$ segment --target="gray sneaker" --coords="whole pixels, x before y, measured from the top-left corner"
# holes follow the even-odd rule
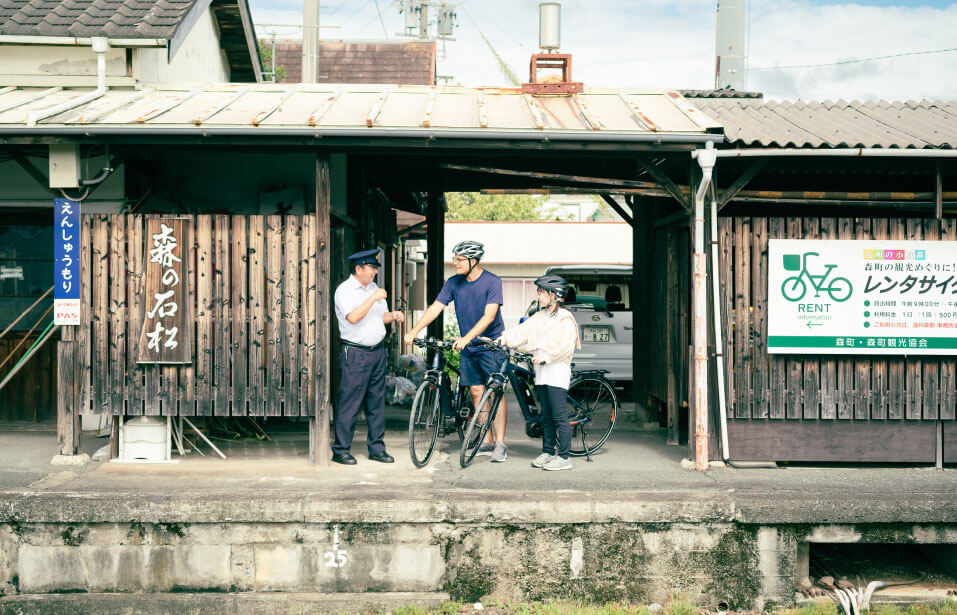
[[[538,468],[542,468],[545,464],[555,457],[554,455],[547,453],[543,452],[531,462],[532,467]]]
[[[564,459],[557,456],[551,459],[542,466],[544,470],[550,471],[569,470],[573,468],[571,461],[568,459]]]
[[[480,445],[480,446],[475,456],[491,456],[495,448],[495,444],[488,444],[484,443]]]
[[[501,443],[497,443],[495,446],[490,459],[491,462],[502,462],[506,461],[507,457],[507,448],[505,444]]]

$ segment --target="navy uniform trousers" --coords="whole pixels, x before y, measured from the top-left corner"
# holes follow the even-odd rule
[[[367,443],[369,453],[378,453],[385,452],[384,436],[385,432],[385,395],[386,351],[383,346],[371,351],[360,348],[343,345],[339,358],[341,378],[339,388],[338,403],[335,409],[335,438],[332,448],[334,454],[349,453],[360,408],[364,403],[368,428]]]

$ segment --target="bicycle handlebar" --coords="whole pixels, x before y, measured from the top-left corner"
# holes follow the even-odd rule
[[[505,353],[512,359],[517,362],[524,362],[531,363],[533,358],[533,353],[524,352],[490,340],[476,340],[475,343],[490,349],[493,350]]]
[[[450,349],[454,346],[452,341],[441,340],[431,337],[420,339],[414,339],[412,343],[416,346],[438,350],[445,350]]]

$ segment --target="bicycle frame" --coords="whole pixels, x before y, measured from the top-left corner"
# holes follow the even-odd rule
[[[504,385],[506,381],[510,384],[515,394],[520,409],[527,425],[542,425],[544,421],[543,417],[538,408],[534,392],[534,372],[526,366],[513,363],[507,356],[498,372],[492,374],[490,378],[495,380]],[[583,407],[570,396],[565,399],[572,407],[571,415],[579,414]],[[572,383],[578,377],[588,374],[602,375],[601,370],[588,370],[590,371],[573,372]],[[570,420],[571,427],[588,422],[591,418],[587,415],[577,420]]]
[[[470,394],[467,387],[457,384],[460,377],[459,370],[449,364],[443,352],[436,350],[432,350],[432,361],[425,378],[434,381],[439,390],[441,408],[444,416],[453,416],[453,408],[461,408],[463,395]],[[453,396],[451,379],[445,368],[452,370],[456,375],[456,388]]]
[[[827,290],[823,288],[825,280],[829,277],[830,273],[838,266],[833,264],[825,264],[826,271],[821,275],[815,275],[811,274],[807,267],[807,261],[809,256],[819,256],[819,254],[815,252],[809,252],[804,254],[803,258],[801,274],[804,274],[810,281],[814,290],[819,293],[821,290]]]

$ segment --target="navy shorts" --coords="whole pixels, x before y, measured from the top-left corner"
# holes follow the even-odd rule
[[[467,349],[460,354],[460,384],[466,386],[485,385],[490,375],[499,371],[506,355],[500,352],[487,350],[472,351]]]

